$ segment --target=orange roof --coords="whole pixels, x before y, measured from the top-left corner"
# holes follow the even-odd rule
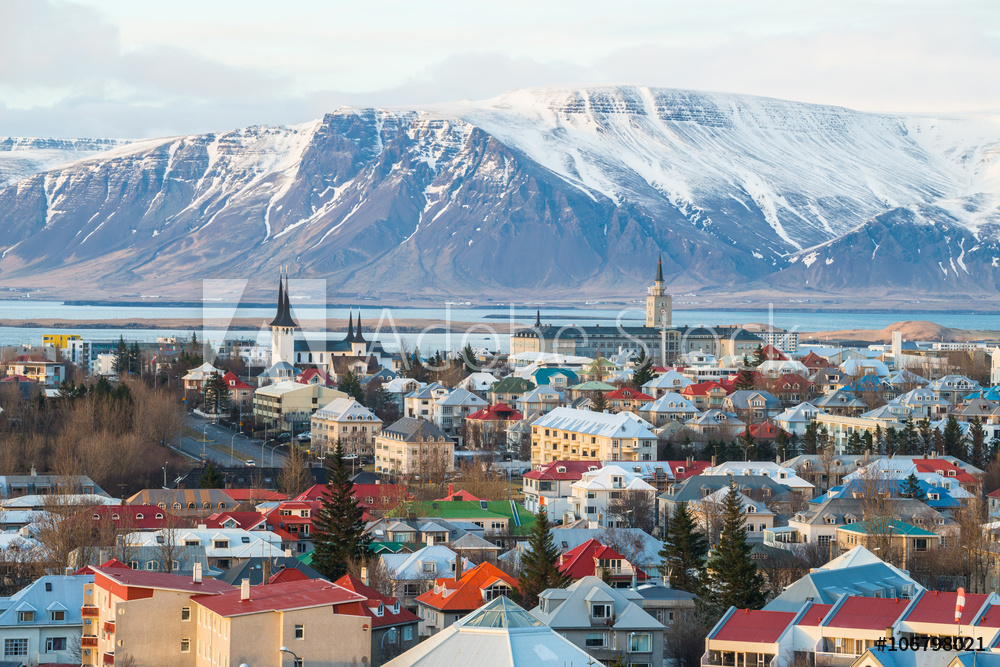
[[[452,578],[438,578],[435,583],[435,588],[417,597],[418,602],[439,610],[458,611],[473,611],[484,604],[483,590],[499,579],[515,589],[518,587],[518,580],[489,562],[485,562],[465,572],[459,580]],[[443,588],[440,592],[435,592]]]
[[[719,382],[711,381],[706,381],[704,382],[691,384],[683,388],[680,393],[686,396],[707,396],[710,390],[718,388],[725,389]]]

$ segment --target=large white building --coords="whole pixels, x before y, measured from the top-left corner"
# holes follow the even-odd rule
[[[611,510],[612,503],[629,492],[649,493],[652,508],[656,489],[644,481],[641,475],[618,465],[609,465],[600,469],[582,473],[581,479],[571,485],[569,503],[575,517],[598,522],[600,526],[611,527],[626,526],[632,524],[624,517],[614,515]]]

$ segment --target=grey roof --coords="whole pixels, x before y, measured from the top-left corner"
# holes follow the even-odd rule
[[[784,590],[781,594],[765,606],[764,610],[775,611],[797,611],[807,599],[812,598],[817,604],[834,604],[843,594],[873,597],[875,593],[881,591],[883,597],[893,597],[902,591],[898,590],[904,585],[914,585],[913,579],[904,579],[898,571],[884,563],[872,563],[853,567],[826,570],[821,569],[807,574]],[[894,595],[887,594],[890,588],[894,589]]]
[[[787,487],[768,477],[761,476],[723,475],[713,476],[697,475],[670,485],[667,492],[659,496],[660,499],[673,502],[688,502],[702,499],[706,495],[728,486],[731,480],[735,482],[738,489],[742,491],[760,489],[770,489],[772,500],[780,500],[791,494]]]
[[[473,533],[467,533],[451,543],[451,547],[456,550],[485,550],[498,551],[501,549],[494,544]]]
[[[549,589],[541,593],[539,597],[553,603],[557,600],[562,600],[547,612],[541,612],[541,604],[529,613],[553,629],[588,629],[592,627],[589,609],[587,601],[595,597],[610,598],[609,602],[613,604],[616,621],[611,627],[619,631],[642,630],[662,630],[664,626],[641,608],[643,598],[638,592],[630,589],[614,589],[597,577],[589,576],[580,579],[563,590],[557,589]],[[556,596],[549,595],[556,590]]]
[[[851,515],[856,518],[864,515],[864,499],[851,497],[833,498],[827,498],[822,502],[815,504],[810,504],[810,507],[797,513],[790,519],[795,522],[810,525],[825,524],[825,517],[829,516],[836,519],[837,524],[844,524],[845,515]],[[919,516],[934,521],[940,518],[950,523],[945,516],[918,500],[913,499],[893,498],[892,511],[894,516],[908,522],[914,517]]]
[[[725,401],[733,406],[737,409],[751,409],[750,401],[755,397],[763,399],[765,404],[765,409],[780,409],[781,403],[779,399],[769,392],[761,390],[738,390],[726,397]]]
[[[869,406],[862,401],[851,394],[840,389],[813,400],[812,402],[814,406],[822,409],[845,408],[852,408],[865,409]]]
[[[681,601],[693,601],[696,597],[693,593],[667,587],[659,583],[649,583],[640,585],[636,588],[637,592],[646,600]]]
[[[409,442],[434,441],[451,441],[439,428],[429,421],[411,417],[404,417],[382,430],[381,435]]]
[[[252,586],[265,584],[263,578],[263,564],[265,560],[270,561],[269,568],[269,575],[273,576],[283,569],[296,569],[311,579],[319,579],[323,576],[310,566],[293,557],[285,557],[267,558],[251,557],[216,577],[217,580],[224,581],[237,587],[243,579],[249,579]]]

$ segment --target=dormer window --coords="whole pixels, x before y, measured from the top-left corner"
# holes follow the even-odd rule
[[[144,515],[141,513],[137,513],[134,517],[138,520],[142,520],[144,519]]]
[[[558,467],[557,468],[557,473],[566,473],[567,471],[566,467],[564,466],[560,466]]]
[[[956,477],[957,475],[956,471],[954,470],[949,470],[948,472],[948,476],[951,477]]]
[[[604,603],[593,603],[591,609],[592,618],[599,619],[608,619],[612,617],[613,611],[612,605]]]

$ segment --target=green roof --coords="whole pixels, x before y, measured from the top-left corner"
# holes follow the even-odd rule
[[[512,376],[503,379],[497,383],[493,385],[489,391],[492,393],[523,393],[535,388],[535,383],[516,376]]]
[[[890,533],[893,535],[901,535],[911,537],[936,537],[935,533],[908,523],[896,520],[889,522],[885,519],[874,519],[868,521],[852,523],[837,529],[859,534],[867,535],[873,527],[880,532]]]
[[[569,387],[570,390],[581,391],[614,391],[617,387],[601,381],[589,381]]]
[[[389,541],[385,542],[373,542],[368,545],[368,550],[377,555],[383,553],[398,553],[404,550],[406,546],[403,542],[393,541]]]
[[[312,565],[314,550],[311,550],[297,557],[299,561],[307,565]]]
[[[449,520],[507,519],[512,534],[517,535],[528,534],[535,520],[535,515],[528,511],[524,506],[517,503],[512,504],[516,508],[520,527],[514,519],[512,505],[509,501],[486,501],[487,509],[483,509],[478,501],[425,501],[401,504],[399,510],[424,518],[434,517]]]

